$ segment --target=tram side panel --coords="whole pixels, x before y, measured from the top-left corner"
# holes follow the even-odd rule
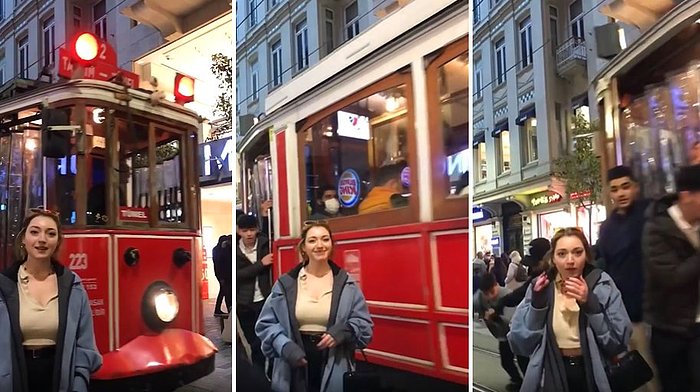
[[[110,239],[108,234],[83,235],[75,235],[67,234],[61,247],[60,260],[81,278],[84,287],[88,295],[91,307],[97,347],[100,352],[105,353],[114,349],[114,332],[112,328],[114,307],[111,299],[113,295],[113,288],[110,282],[110,272],[112,268],[112,262],[110,256]]]

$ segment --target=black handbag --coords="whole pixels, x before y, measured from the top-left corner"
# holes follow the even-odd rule
[[[620,357],[617,362],[610,365],[607,369],[607,376],[612,392],[630,392],[635,390],[647,383],[653,378],[653,372],[651,368],[637,350],[632,350]]]
[[[353,367],[351,359],[347,358],[350,370],[346,371],[343,376],[343,392],[377,392],[381,391],[381,379],[379,375],[375,370],[367,369],[361,370],[359,367],[360,363]],[[366,364],[370,364],[363,349],[361,351],[362,355]]]

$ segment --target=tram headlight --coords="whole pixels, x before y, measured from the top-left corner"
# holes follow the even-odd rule
[[[150,285],[146,290],[142,299],[142,316],[148,327],[157,332],[162,331],[169,324],[175,320],[179,312],[179,302],[173,289],[166,283],[162,281],[157,281]]]

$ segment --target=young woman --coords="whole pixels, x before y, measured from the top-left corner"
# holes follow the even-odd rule
[[[6,354],[0,362],[2,369],[12,369],[9,373],[1,372],[0,390],[23,392],[61,392],[88,391],[89,375],[98,369],[103,361],[95,345],[91,311],[87,295],[78,276],[58,262],[55,257],[63,238],[60,222],[57,214],[46,210],[32,209],[27,215],[15,241],[16,263],[0,275],[0,291],[7,301],[8,318],[0,317],[0,330],[11,332],[0,334],[0,347]],[[5,385],[12,385],[7,390]]]
[[[602,272],[597,282],[587,282],[586,277],[596,268],[591,265],[591,248],[583,233],[577,228],[566,228],[556,233],[551,242],[554,268],[547,273],[543,273],[530,284],[524,300],[518,307],[512,319],[511,330],[508,337],[514,352],[519,355],[531,357],[521,389],[522,392],[545,391],[577,392],[609,392],[610,388],[605,371],[606,361],[625,351],[631,334],[631,323],[627,314],[619,291],[608,274]]]
[[[263,354],[274,360],[272,386],[273,391],[310,392],[343,392],[343,374],[350,369],[355,349],[367,347],[372,337],[373,326],[363,294],[353,279],[330,259],[334,246],[331,230],[326,223],[318,221],[304,226],[298,248],[304,262],[277,280],[256,324],[256,332],[262,343]]]

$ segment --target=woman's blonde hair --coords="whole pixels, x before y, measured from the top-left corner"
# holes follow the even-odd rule
[[[53,220],[57,227],[58,241],[55,251],[51,256],[52,260],[57,261],[55,255],[58,253],[63,240],[63,233],[58,213],[53,211],[41,208],[33,208],[29,210],[24,219],[20,230],[14,240],[14,252],[16,260],[23,262],[27,260],[27,253],[23,243],[23,240],[26,234],[27,229],[32,220],[37,217],[47,217]]]

